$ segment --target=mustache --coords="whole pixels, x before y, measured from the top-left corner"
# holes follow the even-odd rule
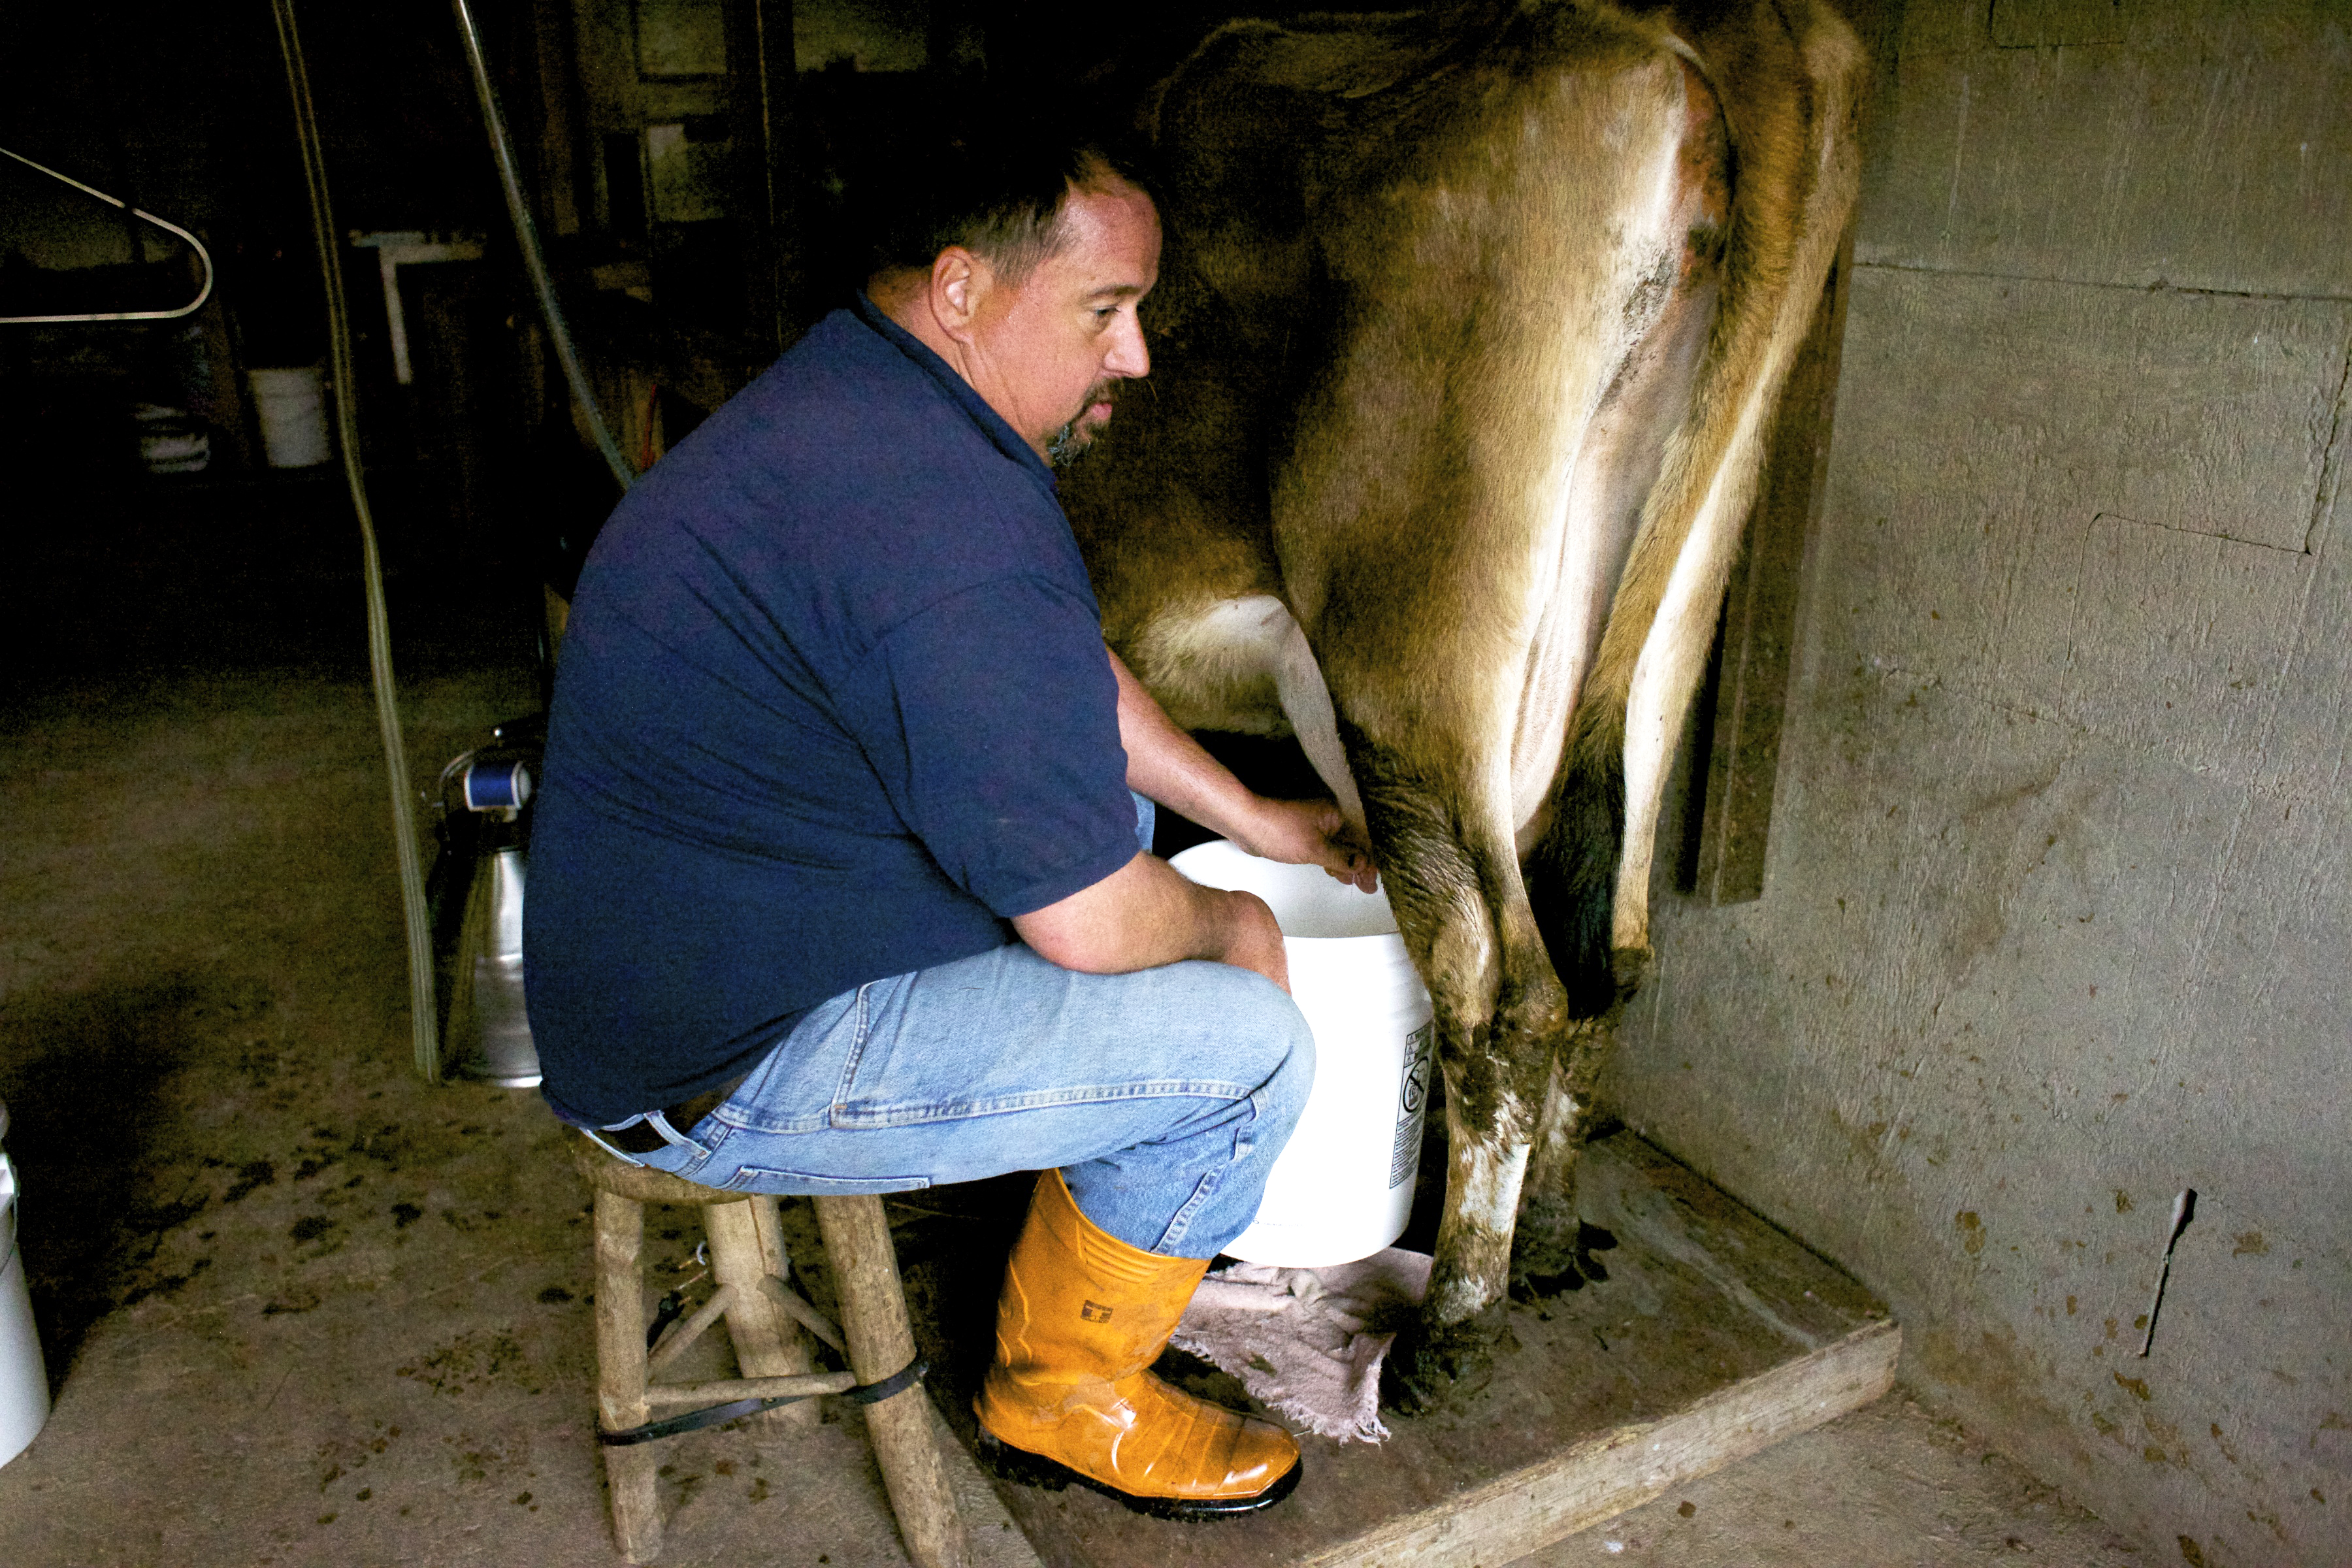
[[[1156,398],[1157,390],[1151,376],[1106,378],[1089,389],[1084,406],[1090,406],[1097,403],[1108,403],[1115,409],[1129,399],[1139,395]]]

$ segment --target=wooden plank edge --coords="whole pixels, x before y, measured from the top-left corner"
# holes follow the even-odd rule
[[[1901,1343],[1900,1325],[1884,1321],[1863,1327],[1825,1347],[1719,1391],[1660,1421],[1625,1426],[1302,1561],[1302,1568],[1497,1568],[1689,1481],[1878,1399],[1892,1388]]]

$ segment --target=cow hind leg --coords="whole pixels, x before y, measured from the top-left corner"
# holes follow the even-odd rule
[[[1685,63],[1675,210],[1683,223],[1682,247],[1665,303],[1628,356],[1594,423],[1603,435],[1580,461],[1575,479],[1587,510],[1633,537],[1666,461],[1670,437],[1690,411],[1719,300],[1728,184],[1728,142],[1713,90]],[[1602,1017],[1639,983],[1638,954],[1615,950],[1615,908],[1627,825],[1626,710],[1606,678],[1589,681],[1566,731],[1544,828],[1524,866],[1541,931],[1576,1018]],[[1612,625],[1602,647],[1626,645],[1624,632]]]
[[[1389,849],[1388,894],[1433,1000],[1438,1059],[1445,1088],[1448,1178],[1430,1287],[1419,1317],[1400,1337],[1384,1367],[1384,1394],[1400,1410],[1419,1410],[1443,1399],[1454,1383],[1482,1370],[1507,1302],[1513,1232],[1564,1016],[1562,999],[1526,901],[1508,827],[1467,788],[1404,775],[1394,752],[1370,743],[1359,733],[1347,736],[1371,832]]]
[[[1822,7],[1800,6],[1780,69],[1780,91],[1750,98],[1739,185],[1718,244],[1695,242],[1685,256],[1681,300],[1706,307],[1713,322],[1703,356],[1670,352],[1652,363],[1689,368],[1654,383],[1688,408],[1648,479],[1643,524],[1569,730],[1546,827],[1525,864],[1528,886],[1578,1026],[1554,1079],[1528,1170],[1517,1279],[1528,1289],[1573,1266],[1583,1278],[1592,1239],[1574,1217],[1572,1184],[1577,1107],[1590,1103],[1583,1066],[1596,1058],[1648,960],[1648,883],[1665,773],[1702,671],[1722,592],[1763,454],[1762,433],[1811,316],[1853,202],[1857,175],[1850,121],[1863,67],[1852,33]],[[1687,332],[1690,317],[1680,303],[1661,321],[1663,332]],[[1686,101],[1703,120],[1712,99],[1692,82]],[[1715,185],[1703,163],[1690,176],[1701,189]]]
[[[1850,121],[1864,68],[1852,31],[1821,6],[1798,6],[1795,34],[1759,40],[1759,49],[1780,52],[1774,87],[1750,92],[1738,178],[1718,237],[1685,256],[1685,293],[1713,305],[1713,327],[1688,385],[1687,407],[1647,489],[1642,524],[1570,727],[1546,831],[1527,862],[1528,879],[1576,1017],[1602,1018],[1636,986],[1648,959],[1648,895],[1654,837],[1668,768],[1703,668],[1763,454],[1764,432],[1812,315],[1853,201],[1858,170]],[[1712,98],[1692,88],[1690,101],[1703,110]]]
[[[1510,1268],[1510,1294],[1515,1300],[1532,1300],[1607,1279],[1607,1269],[1592,1254],[1615,1247],[1610,1232],[1581,1221],[1575,1202],[1574,1180],[1587,1113],[1593,1101],[1592,1078],[1606,1035],[1604,1026],[1588,1022],[1573,1026],[1551,1066],[1524,1180]]]
[[[1457,1112],[1453,1082],[1458,1072],[1447,1071],[1448,1181],[1430,1289],[1423,1313],[1400,1334],[1382,1367],[1382,1403],[1407,1415],[1441,1405],[1458,1384],[1477,1379],[1489,1366],[1492,1345],[1501,1332],[1507,1300],[1500,1287],[1507,1279],[1512,1247],[1512,1226],[1532,1145],[1513,1130]]]

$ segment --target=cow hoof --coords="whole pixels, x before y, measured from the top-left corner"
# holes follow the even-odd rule
[[[1492,1364],[1492,1347],[1502,1331],[1504,1304],[1499,1301],[1466,1321],[1444,1325],[1418,1321],[1400,1332],[1383,1363],[1381,1373],[1381,1405],[1402,1416],[1425,1414],[1483,1387]]]
[[[1654,956],[1650,947],[1613,949],[1612,954],[1612,973],[1616,994],[1616,1006],[1622,1007],[1633,997],[1646,979]]]
[[[1579,1221],[1574,1236],[1564,1242],[1555,1239],[1530,1243],[1525,1226],[1520,1232],[1521,1246],[1515,1250],[1509,1289],[1510,1300],[1524,1304],[1580,1289],[1588,1282],[1600,1283],[1609,1279],[1608,1269],[1591,1254],[1615,1248],[1616,1237],[1605,1228]]]

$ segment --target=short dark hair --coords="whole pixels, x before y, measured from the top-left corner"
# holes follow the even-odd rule
[[[1070,193],[1103,190],[1121,183],[1150,194],[1139,160],[1110,140],[1080,127],[1034,119],[973,120],[945,133],[928,154],[868,193],[873,216],[867,225],[867,273],[929,268],[942,250],[958,245],[985,260],[1008,281],[1016,285],[1066,241],[1064,210]]]

